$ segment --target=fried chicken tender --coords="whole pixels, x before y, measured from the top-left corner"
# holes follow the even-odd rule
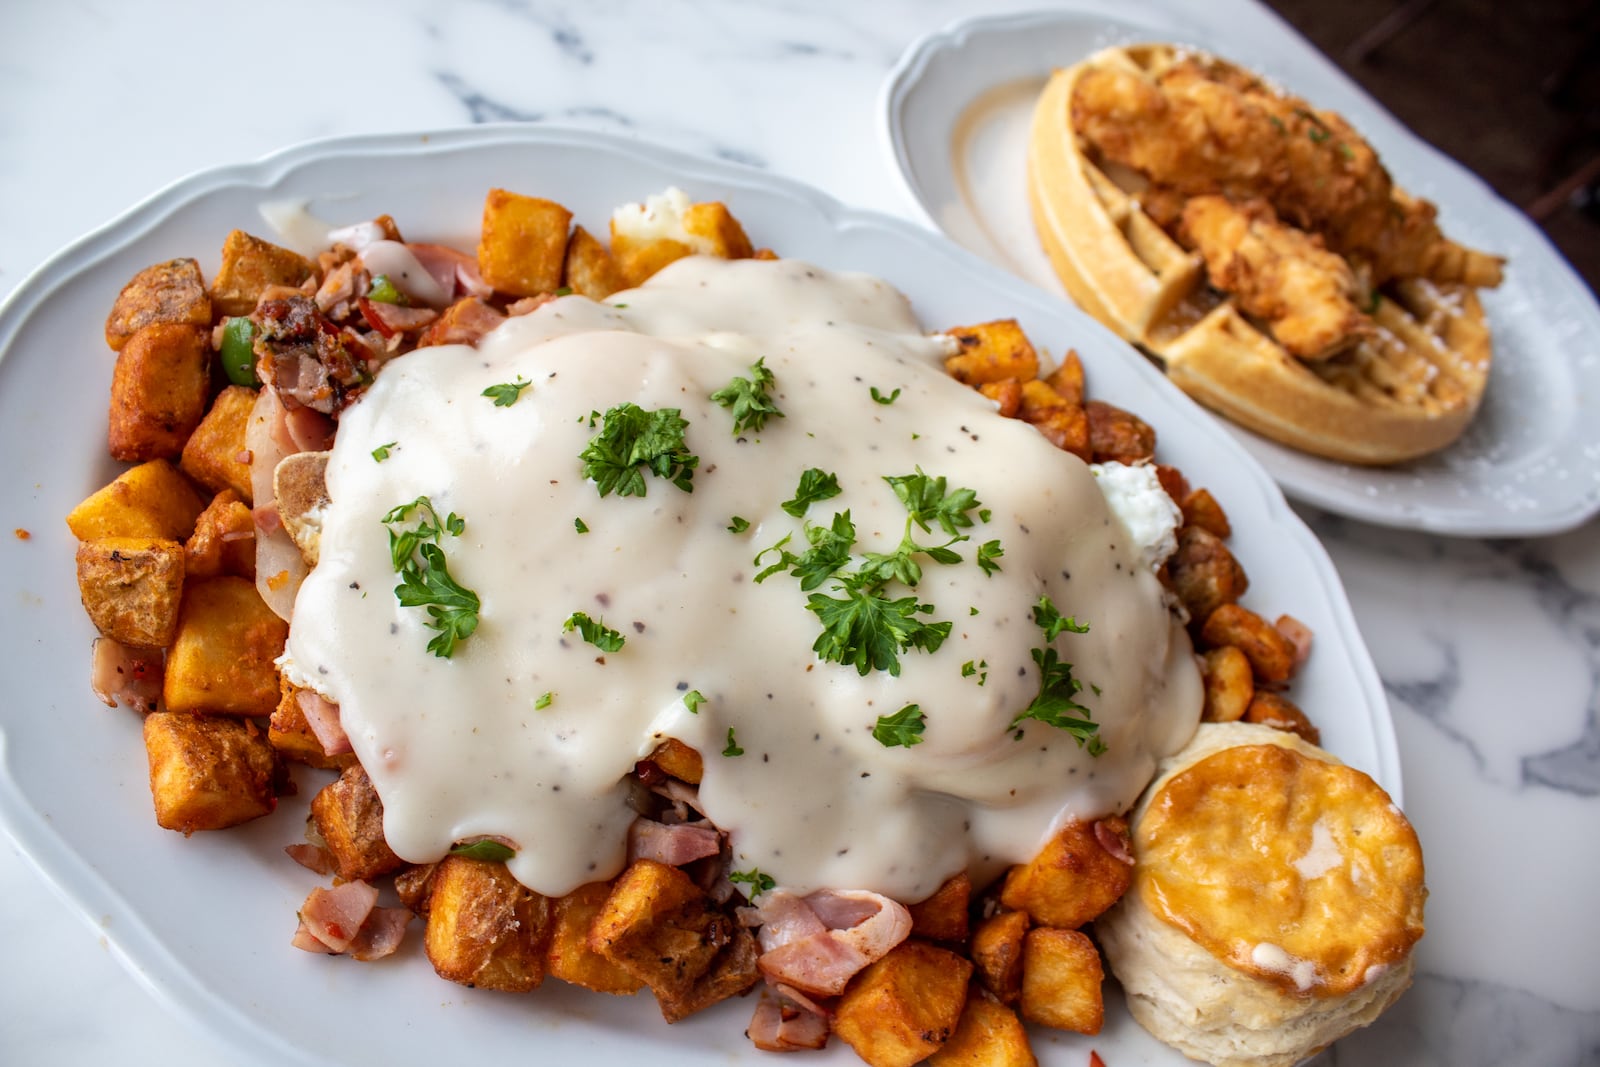
[[[1323,238],[1328,249],[1348,259],[1376,285],[1396,277],[1423,276],[1439,282],[1460,281],[1476,286],[1499,284],[1502,260],[1452,243],[1438,230],[1434,205],[1399,191],[1369,144],[1337,114],[1318,110],[1228,65],[1190,57],[1152,77],[1130,69],[1102,67],[1087,71],[1077,84],[1072,106],[1073,126],[1103,158],[1142,173],[1155,187],[1140,199],[1154,204],[1157,222],[1170,221],[1177,199],[1217,193],[1231,200],[1264,199],[1284,222]]]
[[[1180,233],[1185,242],[1200,252],[1213,285],[1233,295],[1240,310],[1260,320],[1287,351],[1300,359],[1314,361],[1331,357],[1374,332],[1374,322],[1358,308],[1366,303],[1365,287],[1344,259],[1326,250],[1321,240],[1282,223],[1269,204],[1257,198],[1236,204],[1216,194],[1191,197],[1182,211]]]

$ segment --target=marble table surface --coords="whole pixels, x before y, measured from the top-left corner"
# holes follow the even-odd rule
[[[0,297],[55,250],[154,190],[198,168],[255,158],[288,143],[335,134],[440,127],[488,121],[545,121],[601,129],[749,164],[805,181],[855,205],[913,217],[879,143],[875,102],[881,80],[910,41],[959,17],[1010,6],[971,0],[773,0],[769,2],[605,0],[579,5],[536,0],[222,3],[7,0],[0,16]],[[1431,896],[1416,985],[1379,1024],[1338,1044],[1326,1062],[1481,1067],[1600,1064],[1600,526],[1529,541],[1454,540],[1371,527],[1304,509],[1342,576],[1392,703],[1402,757],[1407,809],[1425,843]],[[0,839],[0,941],[9,951],[0,975],[0,1062],[17,1065],[104,1063],[179,1066],[241,1062],[239,1053],[165,1010],[116,959],[101,931],[71,909],[9,840]],[[1249,0],[1210,4],[1215,19],[1273,19]]]

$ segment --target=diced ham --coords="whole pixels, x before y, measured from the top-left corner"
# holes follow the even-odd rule
[[[630,863],[640,859],[649,859],[675,867],[718,854],[721,847],[720,833],[706,825],[675,824],[670,825],[639,817],[630,826],[628,834],[628,859]]]
[[[1135,864],[1127,822],[1119,817],[1111,820],[1097,820],[1092,826],[1097,841],[1104,850],[1113,857],[1126,865],[1131,866]]]
[[[94,641],[92,651],[91,686],[97,697],[109,707],[123,706],[144,713],[156,711],[161,697],[164,678],[163,653],[159,650],[135,649],[102,635]]]
[[[351,881],[327,890],[319,886],[312,890],[300,910],[300,919],[311,935],[329,951],[341,954],[348,948],[375,907],[378,896],[378,889],[363,881]]]
[[[494,307],[475,297],[468,297],[454,305],[418,339],[418,347],[448,344],[461,344],[476,345],[483,337],[506,321],[506,315]]]
[[[783,1052],[824,1048],[830,1031],[827,1019],[784,1002],[763,990],[746,1033],[756,1047],[765,1051]]]
[[[840,994],[852,976],[903,941],[911,931],[911,916],[904,906],[882,895],[863,891],[821,891],[803,899],[797,908],[793,895],[778,889],[763,894],[759,909],[767,920],[757,935],[764,951],[757,964],[769,982],[786,984],[808,995],[829,996]],[[849,925],[831,926],[825,916]]]
[[[309,688],[296,691],[296,700],[312,731],[316,736],[326,755],[333,756],[344,754],[352,751],[351,743],[342,725],[339,706]]]
[[[306,922],[302,918],[291,941],[292,946],[306,951],[333,955],[338,954],[315,936]]]
[[[438,318],[439,312],[427,307],[409,307],[376,301],[361,296],[357,301],[364,319],[385,338],[422,329]]]
[[[407,926],[414,916],[407,908],[375,907],[349,947],[349,954],[359,961],[372,961],[392,955],[401,943]]]
[[[326,848],[310,843],[297,843],[285,847],[285,852],[300,865],[320,875],[327,876],[333,874],[336,868],[331,855]]]
[[[285,412],[284,424],[296,452],[315,451],[326,451],[332,447],[337,426],[330,416],[308,407],[297,407]]]
[[[781,889],[775,889],[760,895],[758,905],[751,909],[760,925],[758,940],[764,953],[781,945],[826,932],[827,928],[803,898]]]
[[[411,242],[407,246],[443,289],[448,287],[454,294],[485,298],[491,296],[494,290],[483,279],[479,270],[476,258],[452,248],[435,244]]]
[[[1295,658],[1294,667],[1296,671],[1305,663],[1311,653],[1313,638],[1313,631],[1303,623],[1288,614],[1279,615],[1274,627],[1295,646]]]
[[[516,317],[526,315],[558,299],[554,294],[545,293],[534,296],[521,298],[510,304],[507,309],[508,316]]]
[[[340,309],[348,310],[348,305],[366,288],[359,283],[358,275],[363,275],[354,260],[343,263],[329,271],[314,297],[320,311],[341,319]]]
[[[256,540],[256,588],[271,609],[283,619],[289,620],[300,582],[308,571],[299,548],[283,528],[274,502],[274,475],[278,462],[296,449],[284,426],[285,410],[273,387],[267,386],[260,390],[246,426],[246,446],[252,454],[251,473],[253,512],[258,533]]]

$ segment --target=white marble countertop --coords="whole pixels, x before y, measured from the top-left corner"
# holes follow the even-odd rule
[[[439,127],[494,120],[550,121],[612,131],[778,171],[860,206],[912,217],[877,139],[875,100],[883,76],[911,40],[958,17],[1000,7],[975,0],[750,3],[617,0],[575,6],[539,0],[225,3],[13,0],[0,6],[0,297],[53,251],[158,188],[198,168],[255,158],[286,144],[332,134]],[[1373,528],[1304,511],[1333,556],[1390,695],[1402,753],[1408,811],[1425,843],[1431,896],[1416,986],[1378,1025],[1339,1044],[1331,1063],[1533,1067],[1600,1063],[1600,550],[1595,524],[1565,536],[1523,543],[1452,540]],[[104,936],[65,904],[11,842],[0,839],[0,933],[10,964],[0,970],[0,1060],[7,1064],[191,1065],[238,1062],[238,1055],[163,1008],[115,958]],[[1213,4],[1215,18],[1272,18],[1247,0]]]

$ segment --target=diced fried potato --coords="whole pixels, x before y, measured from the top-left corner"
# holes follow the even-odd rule
[[[78,582],[84,607],[94,625],[104,635],[126,645],[143,648],[160,648],[171,644],[176,631],[185,573],[183,547],[179,542],[152,538],[105,538],[80,543],[76,556]]]
[[[1090,447],[1094,462],[1118,462],[1131,464],[1152,459],[1156,448],[1156,433],[1149,425],[1135,415],[1102,401],[1090,400],[1085,403],[1089,428]]]
[[[1265,619],[1241,605],[1231,603],[1222,605],[1206,616],[1200,635],[1203,642],[1212,647],[1236,645],[1249,660],[1256,677],[1268,683],[1284,683],[1292,676],[1296,662],[1296,650],[1294,644]]]
[[[403,905],[420,917],[427,918],[429,900],[432,891],[434,876],[440,864],[434,863],[407,865],[395,875],[393,882],[396,893]]]
[[[257,398],[256,390],[234,384],[221,391],[183,449],[180,463],[184,472],[212,492],[232,488],[247,505],[253,505],[253,492],[246,446],[246,431],[250,415]]]
[[[545,948],[551,924],[551,900],[520,885],[502,863],[451,855],[442,860],[434,872],[427,911],[425,951],[436,972],[444,979],[473,987],[512,992],[528,992],[543,983]]]
[[[1131,883],[1132,867],[1103,848],[1092,824],[1074,819],[1065,825],[1031,862],[1011,868],[1001,890],[1001,902],[1008,908],[1027,912],[1036,923],[1072,930],[1094,919],[1122,897]],[[1100,820],[1115,832],[1125,829],[1125,824],[1118,818]]]
[[[1086,461],[1090,460],[1089,427],[1086,411],[1081,405],[1068,403],[1061,395],[1043,381],[1033,380],[1022,383],[1022,401],[1018,417],[1032,424],[1056,447],[1073,453]]]
[[[1021,410],[1023,398],[1023,384],[1017,379],[1009,378],[994,382],[986,382],[979,385],[978,390],[981,394],[996,402],[999,414],[1004,417],[1017,418]]]
[[[518,194],[501,189],[492,189],[486,197],[477,256],[480,273],[487,283],[502,292],[521,297],[550,293],[560,287],[572,214],[565,207],[552,201]]]
[[[703,775],[703,761],[699,752],[690,746],[674,738],[668,738],[657,747],[649,758],[654,763],[666,774],[692,785],[699,785]]]
[[[383,833],[383,804],[365,770],[357,763],[345,768],[339,778],[325,786],[312,799],[310,811],[335,865],[339,877],[347,881],[371,881],[400,867],[403,862],[389,847]]]
[[[1208,650],[1202,654],[1201,672],[1204,685],[1204,699],[1202,719],[1208,722],[1233,722],[1243,717],[1256,691],[1250,662],[1243,652],[1234,646],[1228,645]]]
[[[851,982],[840,999],[834,1019],[834,1032],[872,1067],[908,1067],[929,1057],[948,1041],[958,1025],[968,994],[968,983],[973,969],[970,960],[923,942],[907,940],[862,971]]]
[[[1188,481],[1179,468],[1165,464],[1154,464],[1158,479],[1163,489],[1174,502],[1180,504],[1192,492]]]
[[[223,316],[244,316],[253,311],[262,293],[271,286],[298,287],[314,274],[316,268],[305,257],[235,228],[226,238],[221,251],[221,264],[212,284],[211,296],[216,312]]]
[[[725,259],[740,259],[753,257],[754,250],[742,226],[723,203],[716,201],[693,203],[683,212],[683,229],[692,239],[697,252]]]
[[[277,761],[274,752],[252,723],[202,717],[178,712],[154,712],[144,719],[143,734],[148,756],[150,783],[158,825],[186,834],[234,826],[272,812],[276,804]]]
[[[1244,721],[1267,726],[1293,733],[1315,746],[1320,744],[1320,732],[1299,707],[1285,697],[1269,691],[1257,690],[1243,716]]]
[[[241,578],[226,576],[185,585],[176,637],[169,649],[163,693],[163,701],[169,710],[257,716],[270,715],[279,701],[280,683],[274,661],[282,654],[288,627],[262,600],[253,583]]]
[[[583,227],[575,226],[568,245],[563,273],[566,286],[575,292],[594,300],[601,300],[624,288],[626,284],[620,269],[606,247]]]
[[[945,360],[946,372],[965,384],[976,386],[1013,377],[1026,384],[1037,380],[1039,364],[1036,351],[1016,320],[1009,319],[947,329],[943,332],[956,340],[961,351]]]
[[[553,917],[553,930],[546,958],[548,975],[566,982],[599,992],[621,995],[632,994],[640,989],[643,983],[589,947],[589,933],[611,892],[611,886],[603,881],[584,885],[555,901]]]
[[[1020,997],[1022,976],[1023,943],[1030,924],[1028,913],[1021,911],[1008,911],[1000,913],[980,922],[973,933],[970,951],[979,982],[1004,1004],[1013,1004]]]
[[[720,949],[731,940],[735,925],[712,907],[709,897],[680,869],[643,858],[630,865],[618,879],[590,930],[589,947],[651,988],[659,999],[685,996],[700,977],[710,969]]]
[[[1068,405],[1082,406],[1085,398],[1085,376],[1082,362],[1075,350],[1068,349],[1063,355],[1058,366],[1045,380]]]
[[[140,328],[156,323],[175,323],[207,328],[212,325],[212,307],[197,262],[188,257],[149,266],[137,274],[122,289],[115,301],[105,326],[106,341],[113,350],[120,351]]]
[[[1020,1005],[1021,1016],[1028,1021],[1055,1028],[1091,1035],[1099,1033],[1104,1019],[1102,963],[1097,949],[1087,936],[1077,931],[1037,927],[1028,933],[1024,946],[1023,984]]]
[[[962,871],[948,880],[930,897],[908,907],[912,920],[912,935],[931,940],[951,942],[965,942],[969,931],[969,907],[972,890],[972,884],[966,872]]]
[[[184,324],[154,323],[137,331],[119,352],[112,380],[108,425],[109,453],[118,460],[138,462],[178,456],[205,413],[210,386],[211,347],[208,329]]]
[[[611,253],[629,288],[636,287],[668,265],[695,252],[687,242],[668,237],[643,240],[633,238],[618,230],[613,220]]]
[[[955,1032],[947,1043],[926,1061],[929,1067],[1036,1067],[1037,1062],[1030,1045],[1025,1028],[1015,1012],[980,992],[974,991],[969,996]]]
[[[1184,526],[1179,530],[1177,547],[1167,564],[1167,571],[1175,593],[1195,623],[1203,623],[1218,607],[1236,602],[1248,589],[1248,578],[1232,553],[1218,537],[1199,526]]]
[[[197,517],[205,507],[205,501],[190,482],[169,461],[158,459],[130,469],[80,503],[65,519],[70,530],[80,541],[108,537],[141,537],[185,541],[193,532]]]
[[[286,678],[280,678],[280,699],[269,720],[268,741],[284,758],[323,769],[341,770],[357,762],[354,753],[348,752],[330,757],[325,751],[320,740],[312,729],[297,696],[299,689]]]
[[[1231,537],[1231,525],[1224,510],[1207,489],[1199,488],[1180,498],[1175,498],[1180,506],[1184,524],[1203,528],[1222,540]]]
[[[200,580],[227,574],[254,580],[255,574],[255,527],[251,511],[233,490],[226,489],[217,494],[196,520],[194,529],[185,546],[185,574],[189,580]]]
[[[720,949],[709,968],[684,991],[655,991],[659,1008],[667,1023],[674,1023],[715,1004],[746,992],[761,979],[758,963],[760,950],[749,929],[734,924],[729,942]]]

